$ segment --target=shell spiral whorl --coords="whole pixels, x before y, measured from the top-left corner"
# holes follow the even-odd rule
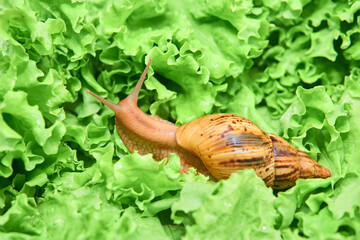
[[[272,142],[269,136],[249,120],[242,117],[231,114],[224,114],[220,113],[202,117],[180,127],[176,133],[176,138],[179,145],[186,149],[195,153],[203,162],[212,175],[217,179],[227,178],[235,171],[247,168],[254,168],[257,175],[264,179],[267,186],[272,186],[275,177],[274,170],[275,159],[274,158]]]

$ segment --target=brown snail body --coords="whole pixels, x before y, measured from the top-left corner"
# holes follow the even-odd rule
[[[330,176],[330,171],[319,164],[302,151],[295,148],[282,138],[273,134],[267,134],[248,119],[231,114],[220,113],[202,117],[179,127],[157,116],[148,116],[137,107],[137,98],[152,59],[150,60],[132,93],[128,97],[116,104],[110,102],[91,92],[87,91],[114,111],[116,116],[116,128],[124,143],[132,153],[136,150],[141,154],[152,153],[155,160],[161,160],[168,157],[171,152],[179,155],[181,162],[181,172],[187,172],[189,167],[195,167],[197,171],[207,176],[211,175],[217,179],[226,179],[235,171],[247,168],[253,168],[258,176],[264,180],[266,185],[278,189],[285,189],[293,186],[298,178],[326,178]]]

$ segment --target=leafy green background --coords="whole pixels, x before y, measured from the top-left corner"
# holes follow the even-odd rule
[[[360,239],[360,233],[360,60],[360,2],[353,0],[284,0],[280,1],[260,0],[202,0],[196,1],[136,0],[1,0],[0,8],[0,239],[283,239]],[[163,117],[180,125],[204,115],[219,112],[228,112],[247,117],[266,131],[278,134],[331,170],[332,178],[326,179],[298,180],[296,186],[284,192],[274,193],[250,170],[234,174],[226,181],[213,182],[192,170],[188,175],[181,174],[178,156],[172,155],[168,164],[153,161],[151,155],[130,154],[114,129],[114,114],[84,91],[89,89],[114,102],[124,98],[133,88],[150,55],[154,60],[140,95],[139,105],[143,111]]]

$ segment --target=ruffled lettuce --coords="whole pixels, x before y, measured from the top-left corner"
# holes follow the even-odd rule
[[[124,1],[102,0],[78,1],[4,0],[0,5],[0,239],[70,239],[74,238],[131,239],[281,239],[358,239],[360,235],[359,211],[360,133],[360,118],[359,19],[360,4],[356,1],[267,1],[242,1],[226,0],[202,1],[130,0]],[[189,174],[180,174],[180,163],[177,155],[172,155],[165,166],[165,161],[155,162],[150,155],[130,154],[114,128],[114,113],[84,92],[89,89],[116,103],[130,93],[144,68],[144,63],[151,55],[154,59],[139,98],[139,107],[149,114],[155,114],[180,125],[207,114],[227,112],[247,117],[267,132],[276,133],[329,169],[333,176],[328,179],[298,180],[296,186],[284,192],[272,193],[251,170],[234,174],[227,180],[215,182],[191,170]]]

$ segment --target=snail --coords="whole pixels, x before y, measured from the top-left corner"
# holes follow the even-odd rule
[[[212,176],[218,180],[228,178],[232,173],[245,168],[253,168],[258,176],[264,180],[266,186],[279,190],[286,189],[294,186],[297,178],[326,178],[331,176],[330,171],[312,159],[304,152],[295,148],[284,139],[274,134],[266,133],[248,119],[231,114],[219,113],[202,117],[179,127],[155,115],[148,116],[137,107],[138,95],[150,65],[152,58],[150,58],[148,63],[133,91],[123,100],[116,104],[105,99],[88,90],[88,92],[111,109],[115,114],[115,121],[117,130],[124,143],[131,152],[137,151],[141,154],[152,153],[155,160],[161,160],[169,157],[169,153],[176,153],[180,157],[182,173],[187,173],[189,167],[194,167],[199,172],[207,176]]]

